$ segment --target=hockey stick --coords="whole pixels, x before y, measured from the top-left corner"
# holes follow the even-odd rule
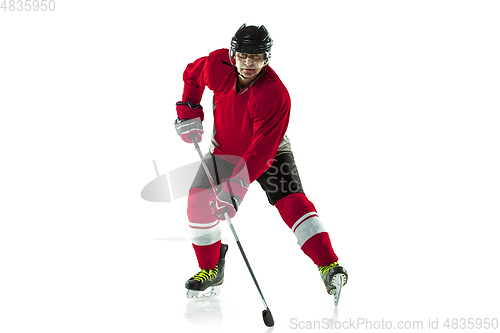
[[[265,300],[257,281],[246,256],[227,212],[225,212],[224,216],[232,232],[236,242],[242,255],[248,269],[256,286],[259,293],[262,301],[266,309],[262,312],[264,322],[266,326],[270,327],[274,326],[274,320]],[[215,183],[211,175],[207,165],[204,159],[202,154],[198,143],[197,136],[194,134],[190,136],[193,142],[201,160],[202,166],[205,172],[210,183],[215,196],[219,195]]]

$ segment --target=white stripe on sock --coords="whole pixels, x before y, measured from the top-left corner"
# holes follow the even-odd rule
[[[301,248],[305,243],[305,242],[315,235],[327,231],[321,221],[317,215],[304,219],[302,223],[299,223],[294,232],[297,239],[297,243]]]

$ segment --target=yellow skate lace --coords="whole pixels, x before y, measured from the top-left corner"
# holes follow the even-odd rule
[[[210,270],[203,269],[192,277],[192,279],[203,282],[203,281],[216,277],[218,272],[218,266],[216,265],[217,266],[213,269],[208,269]]]
[[[319,269],[320,270],[322,275],[324,275],[330,270],[335,267],[339,265],[338,262],[335,262],[331,264],[326,266],[320,266]]]

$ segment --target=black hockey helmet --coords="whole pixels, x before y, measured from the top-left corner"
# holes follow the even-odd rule
[[[262,25],[258,27],[256,26],[243,24],[236,32],[231,41],[231,51],[230,57],[232,59],[236,52],[251,54],[265,54],[266,61],[269,61],[271,54],[271,48],[273,44],[273,41],[266,28]]]

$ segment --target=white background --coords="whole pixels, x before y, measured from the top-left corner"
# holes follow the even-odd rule
[[[180,332],[202,331],[295,332],[292,322],[302,325],[334,317],[342,321],[422,321],[427,328],[429,318],[442,324],[448,318],[472,318],[499,317],[498,242],[500,171],[500,80],[500,5],[495,1],[312,1],[308,4],[285,1],[86,1],[56,1],[55,12],[0,12],[0,171],[0,332]],[[161,174],[197,160],[195,150],[177,137],[173,127],[175,104],[182,97],[182,72],[187,64],[217,48],[228,47],[233,33],[244,23],[266,26],[275,42],[270,63],[292,94],[292,114],[288,132],[307,194],[330,231],[333,246],[350,275],[336,315],[314,264],[300,251],[293,236],[257,184],[252,185],[234,224],[277,324],[272,331],[265,327],[260,316],[263,307],[226,224],[222,236],[229,245],[225,282],[219,299],[198,302],[185,299],[184,281],[199,270],[187,235],[186,198],[170,203],[152,203],[140,199],[141,189],[156,176],[151,162],[156,159]],[[207,114],[205,129],[211,129],[211,92],[207,90],[202,102]],[[206,133],[202,149],[208,150]]]

